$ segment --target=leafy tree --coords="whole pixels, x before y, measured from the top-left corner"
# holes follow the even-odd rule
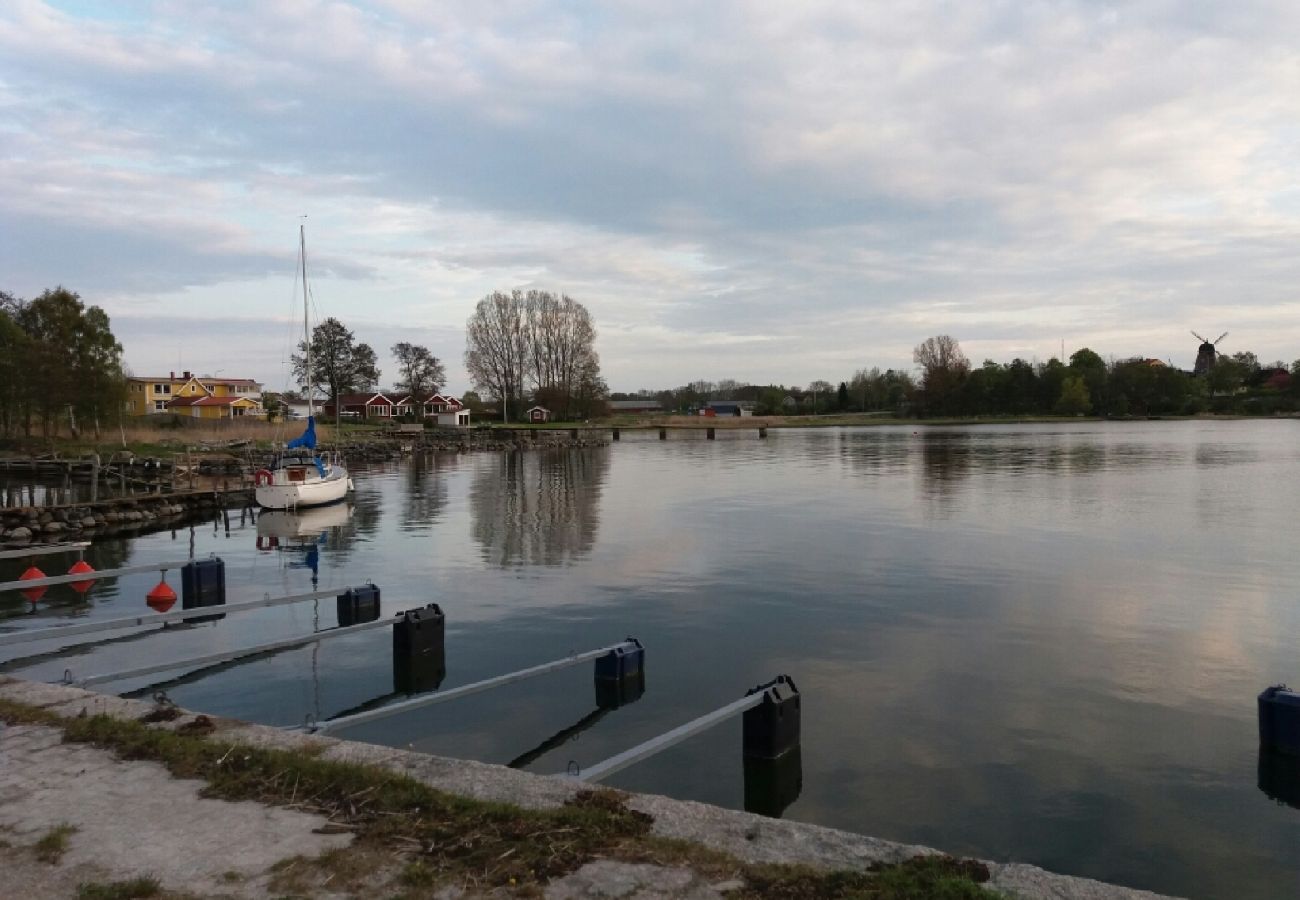
[[[66,421],[74,437],[86,423],[98,430],[105,419],[117,419],[122,413],[126,395],[121,356],[123,350],[112,333],[109,318],[100,307],[84,305],[78,295],[60,286],[41,295],[18,309],[14,320],[26,336],[20,358],[23,366],[20,383],[27,386],[24,428],[30,431],[30,415],[37,415],[47,436],[55,433],[61,421]]]
[[[1105,402],[1108,373],[1106,363],[1097,353],[1086,347],[1073,352],[1069,360],[1069,367],[1072,372],[1082,378],[1088,389],[1091,403],[1094,408],[1101,408]]]
[[[847,383],[842,381],[837,390],[837,403],[840,410],[847,410],[849,406],[849,396]]]
[[[397,361],[400,377],[396,384],[397,391],[408,393],[422,400],[426,397],[439,391],[446,379],[445,368],[441,361],[432,355],[428,348],[407,342],[399,342],[392,346],[391,351]]]
[[[29,423],[30,404],[34,396],[33,383],[24,377],[30,355],[30,341],[18,321],[18,314],[22,307],[22,302],[4,292],[0,292],[0,433],[9,436],[15,434],[21,423]]]
[[[1056,403],[1056,412],[1061,415],[1083,415],[1090,411],[1092,406],[1087,386],[1080,375],[1068,375],[1063,381],[1060,395]]]
[[[295,379],[309,391],[326,390],[330,399],[336,398],[341,394],[371,390],[377,385],[380,377],[375,351],[367,343],[356,343],[353,334],[338,319],[330,317],[313,329],[311,340],[312,372],[307,371],[306,356],[307,342],[299,342],[298,352],[291,357]],[[341,417],[341,409],[336,409],[336,419]]]

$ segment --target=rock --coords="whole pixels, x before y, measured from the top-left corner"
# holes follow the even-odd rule
[[[51,521],[43,525],[42,529],[45,533],[50,534],[58,533],[66,529],[67,526],[61,522]]]
[[[49,511],[39,514],[37,519],[37,523],[43,526],[53,521],[53,516]]]
[[[10,531],[7,536],[9,540],[14,541],[29,540],[32,534],[31,530],[23,526],[19,526]]]
[[[94,528],[98,524],[95,518],[91,516],[82,517],[80,525],[84,528]]]

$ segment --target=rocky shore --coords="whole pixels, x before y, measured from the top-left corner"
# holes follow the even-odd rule
[[[251,502],[251,491],[241,489],[224,492],[202,491],[136,496],[62,506],[0,508],[0,542],[18,545],[34,540],[47,541],[72,540],[175,524],[195,518],[209,519],[220,509],[244,506]]]

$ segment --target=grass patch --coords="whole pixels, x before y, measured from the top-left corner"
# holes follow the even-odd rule
[[[981,886],[990,876],[984,864],[972,860],[960,860],[944,855],[915,857],[897,864],[877,864],[866,872],[825,872],[789,866],[755,867],[746,875],[746,887],[740,896],[790,898],[794,900],[938,900],[988,900],[1002,896]]]
[[[53,865],[58,864],[67,851],[69,838],[79,830],[74,826],[66,822],[55,826],[45,833],[36,843],[33,848],[36,858],[41,861]]]
[[[866,900],[982,900],[998,896],[979,885],[989,876],[982,864],[943,857],[923,857],[868,872],[824,872],[799,866],[753,866],[696,844],[651,836],[651,817],[626,807],[624,795],[606,789],[582,792],[560,809],[532,810],[456,797],[386,769],[320,759],[320,747],[303,752],[229,744],[197,734],[180,733],[101,715],[47,721],[51,714],[0,700],[0,719],[36,720],[63,728],[65,741],[84,743],[114,751],[121,759],[157,761],[178,777],[205,780],[204,795],[225,800],[250,800],[317,813],[327,818],[327,828],[354,832],[352,845],[312,859],[296,858],[276,864],[269,887],[277,893],[303,896],[342,891],[368,896],[394,890],[411,897],[424,896],[451,884],[473,893],[502,889],[510,894],[537,895],[544,884],[599,858],[694,868],[705,877],[744,884],[728,897],[859,898]],[[88,897],[148,896],[152,894],[81,894]]]
[[[160,882],[153,877],[139,877],[134,879],[103,883],[83,883],[77,887],[77,900],[139,900],[139,898],[151,898],[160,896],[162,892]]]
[[[54,713],[41,708],[19,703],[0,697],[0,721],[12,726],[23,725],[44,725],[62,728],[66,720]]]

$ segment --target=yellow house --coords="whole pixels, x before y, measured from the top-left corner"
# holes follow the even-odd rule
[[[148,415],[160,413],[178,414],[207,419],[220,419],[247,416],[261,416],[266,413],[261,404],[261,385],[250,379],[232,379],[209,376],[197,376],[184,371],[179,379],[174,372],[167,377],[150,378],[132,377],[127,378],[127,410],[132,415]]]

